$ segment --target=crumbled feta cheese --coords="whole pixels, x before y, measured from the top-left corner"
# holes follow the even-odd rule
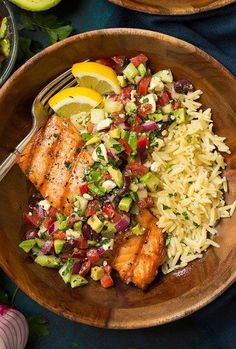
[[[88,200],[93,200],[93,197],[87,193],[84,193],[83,195],[83,199],[84,198]]]
[[[166,136],[168,134],[167,130],[163,130],[161,134],[163,135],[161,136]]]
[[[39,238],[41,238],[46,232],[47,234],[47,232],[46,228],[42,225],[41,225],[39,230],[38,233]]]
[[[99,131],[109,128],[112,122],[113,121],[109,118],[107,118],[99,122],[96,126],[96,131]]]
[[[158,92],[161,92],[164,88],[164,84],[158,76],[153,76],[150,83],[149,90],[149,91],[153,91],[154,90]]]
[[[32,216],[32,212],[29,212],[28,215],[31,216]]]
[[[105,113],[103,109],[92,109],[90,113],[91,117],[91,122],[95,124],[97,124],[105,119]]]
[[[153,93],[151,93],[145,96],[140,99],[140,102],[144,104],[150,104],[152,106],[151,113],[154,113],[156,110],[156,106],[157,96]]]
[[[173,115],[171,115],[170,118],[171,120],[175,120],[175,116]]]
[[[67,229],[69,230],[66,230],[66,236],[67,240],[76,239],[80,238],[81,236],[81,232],[78,232],[71,229]]]
[[[103,265],[104,267],[108,265],[108,263],[105,259],[103,262]]]
[[[136,97],[137,93],[136,90],[132,90],[130,95],[131,99],[130,100],[131,102],[135,102],[136,101]]]
[[[151,163],[152,162],[148,161],[144,163],[144,167],[145,166],[149,168],[151,165]]]
[[[107,163],[108,162],[107,151],[104,145],[105,144],[101,144],[93,151],[92,155],[92,159],[96,162],[103,162]]]
[[[112,250],[114,246],[114,239],[109,239],[111,240],[107,243],[102,245],[102,247],[105,251],[110,250]]]
[[[102,186],[105,190],[106,192],[110,192],[112,189],[116,187],[116,184],[111,180],[107,180],[103,182]]]
[[[156,172],[158,168],[158,166],[157,162],[154,162],[152,163],[150,168],[152,172]]]
[[[40,200],[42,201],[38,202],[38,206],[42,208],[46,211],[48,211],[49,210],[51,206],[48,200],[44,199],[46,200]]]

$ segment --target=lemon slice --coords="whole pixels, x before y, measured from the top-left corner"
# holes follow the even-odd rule
[[[86,113],[97,106],[102,102],[102,97],[99,93],[92,89],[84,87],[74,87],[68,88],[62,90],[52,97],[49,101],[49,105],[54,111],[58,115],[66,118],[77,115],[82,113]]]
[[[83,62],[81,63],[77,63],[72,66],[72,73],[79,81],[80,86],[83,86],[95,89],[98,92],[103,95],[110,93],[114,93],[119,94],[121,90],[120,85],[115,72],[112,68],[106,66],[95,62]]]

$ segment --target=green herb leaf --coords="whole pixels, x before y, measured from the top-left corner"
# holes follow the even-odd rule
[[[185,220],[189,220],[189,218],[187,212],[186,211],[182,213],[183,216]]]
[[[194,226],[197,228],[199,228],[201,226],[195,222],[193,222]]]
[[[170,207],[166,205],[162,204],[164,205],[162,205],[164,211],[165,210],[170,209]]]
[[[48,322],[43,316],[39,315],[40,316],[33,316],[29,318],[28,317],[29,330],[30,336],[35,337],[43,337],[49,335]]]

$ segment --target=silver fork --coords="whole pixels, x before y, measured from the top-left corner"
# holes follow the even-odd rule
[[[33,125],[31,130],[27,136],[19,143],[15,149],[5,160],[0,166],[0,182],[13,166],[15,164],[17,155],[22,152],[25,147],[31,139],[40,128],[45,125],[49,117],[53,112],[48,103],[49,99],[56,93],[63,89],[68,87],[72,87],[78,85],[77,81],[72,74],[71,69],[69,69],[56,78],[40,91],[34,100],[32,107],[32,117]]]

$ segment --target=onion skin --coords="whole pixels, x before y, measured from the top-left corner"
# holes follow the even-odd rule
[[[28,324],[24,316],[18,310],[14,309],[7,305],[0,305],[0,349],[24,349],[26,345],[28,339],[29,333]]]

